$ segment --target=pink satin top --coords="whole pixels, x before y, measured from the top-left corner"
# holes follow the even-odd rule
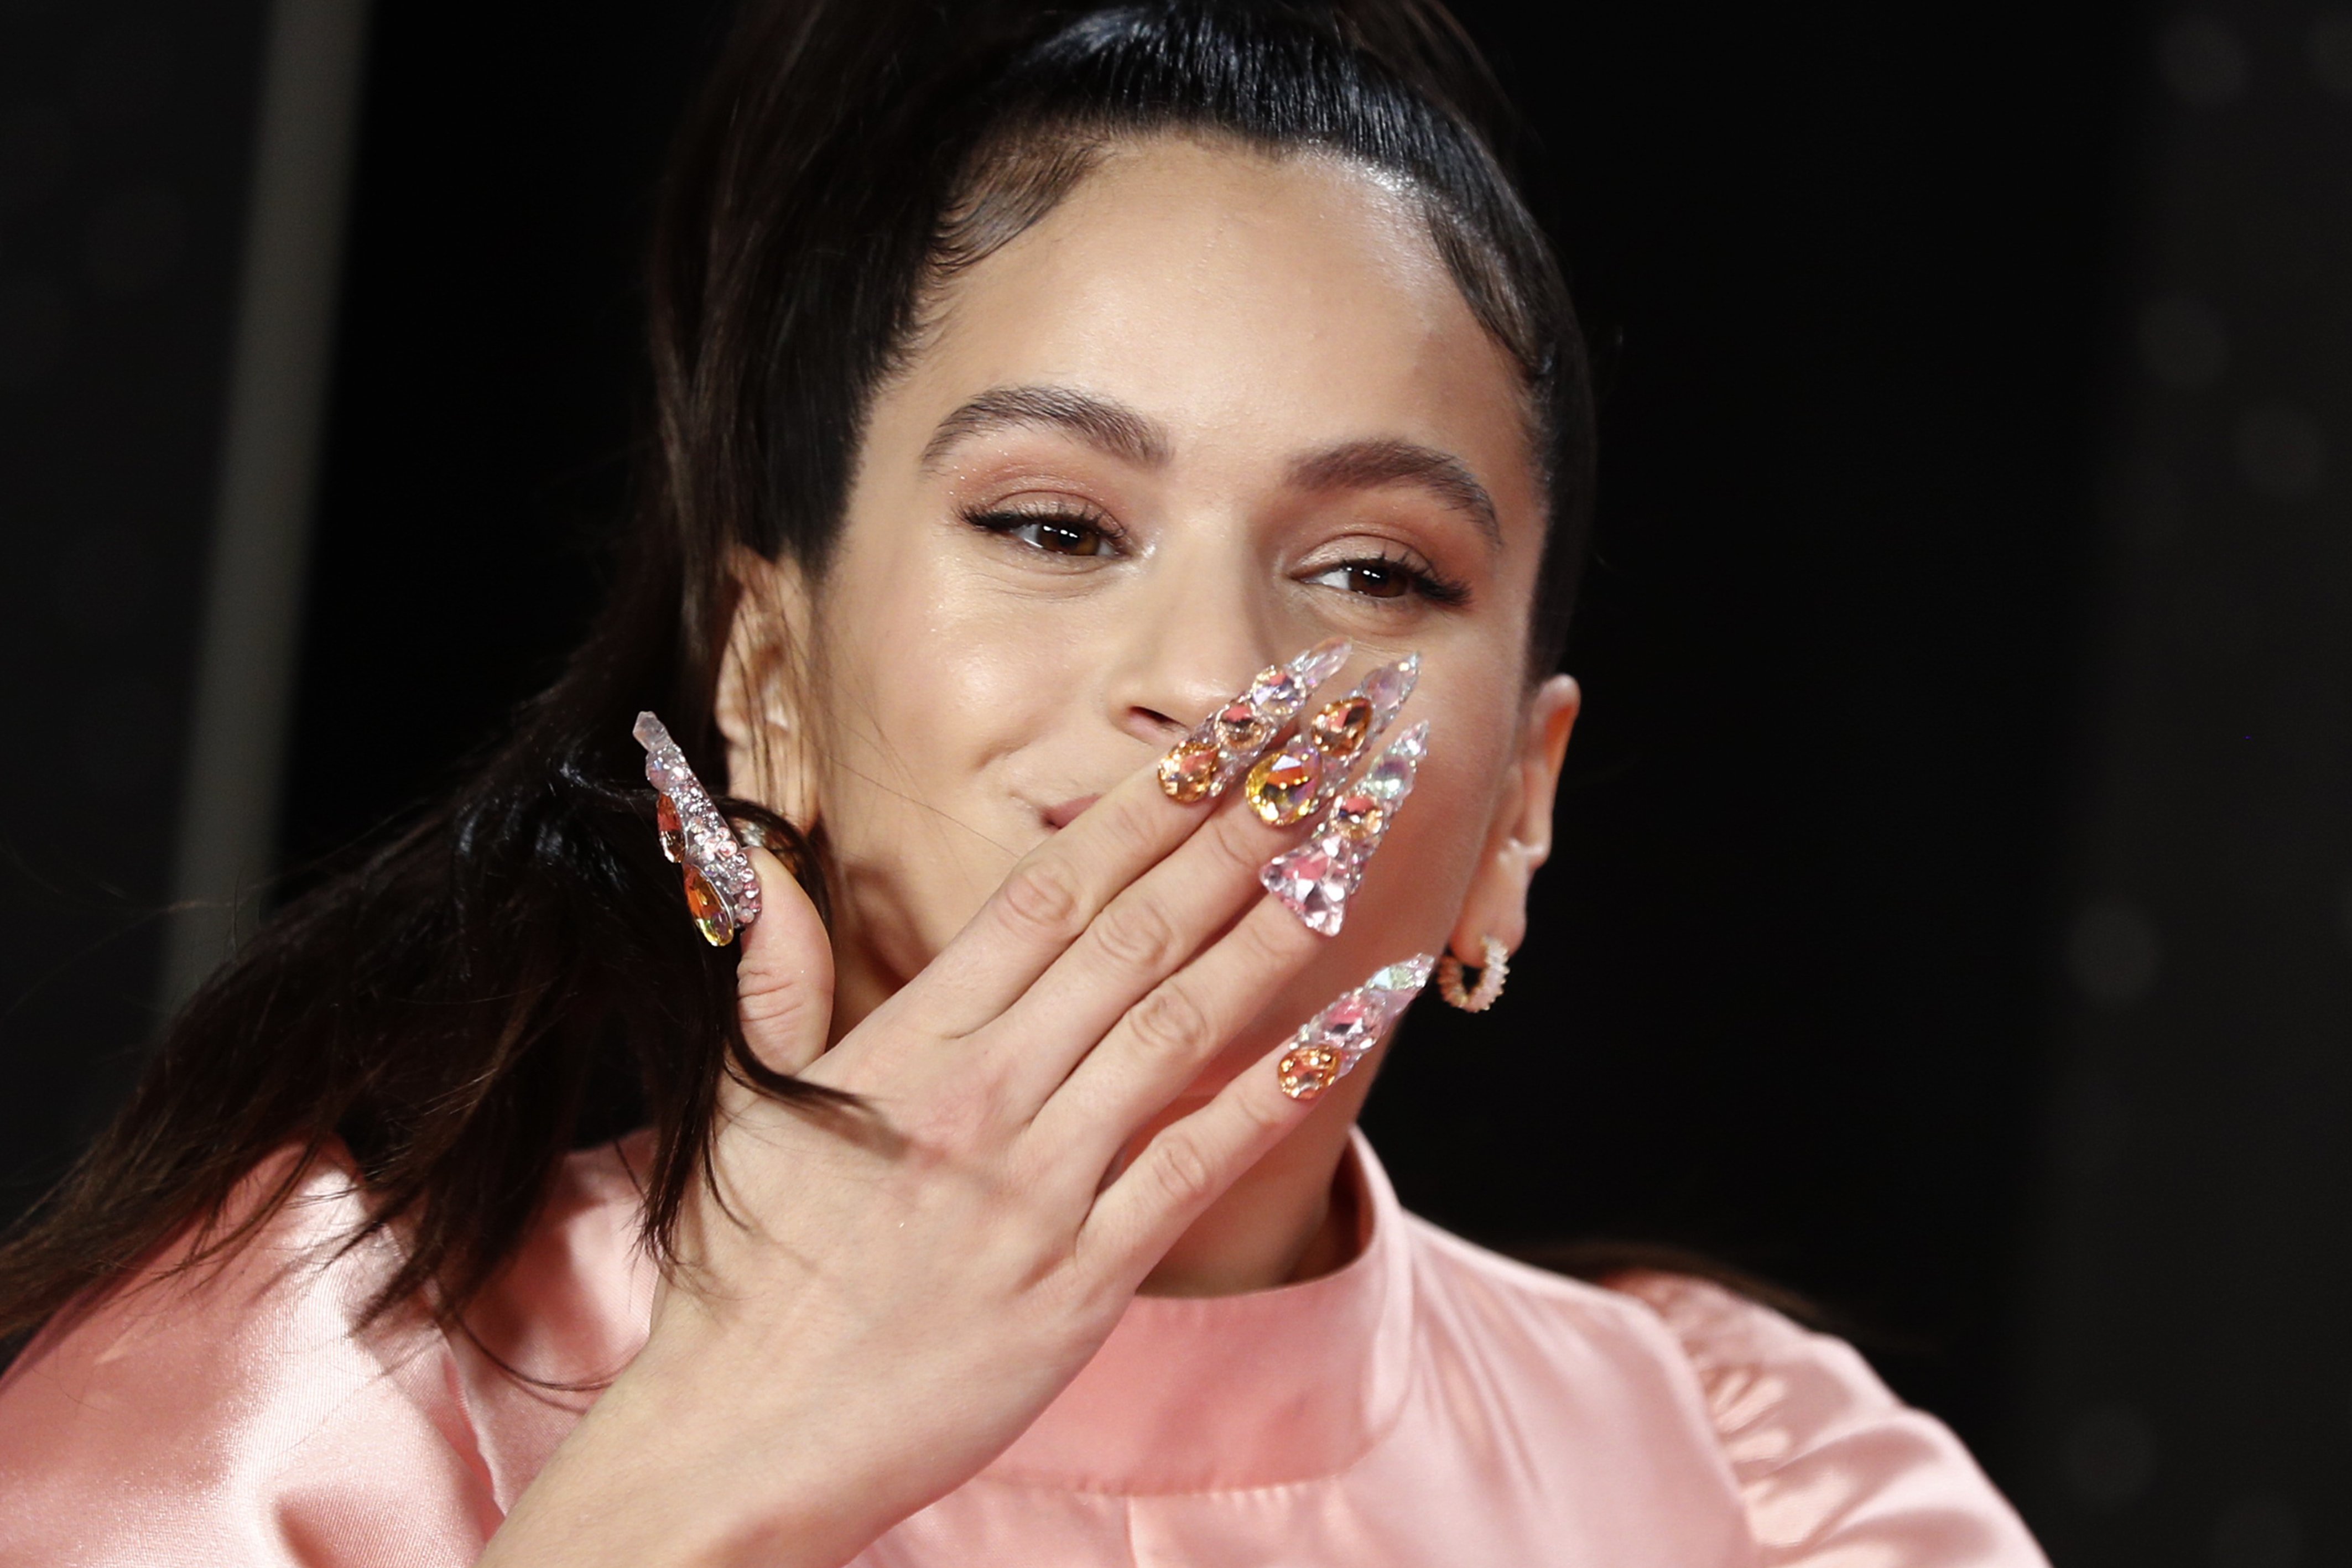
[[[900,1523],[856,1560],[860,1568],[2025,1568],[2045,1562],[2025,1529],[1944,1426],[1895,1399],[1852,1349],[1705,1282],[1650,1274],[1605,1289],[1549,1275],[1475,1248],[1405,1213],[1360,1137],[1351,1165],[1365,1235],[1354,1262],[1313,1281],[1236,1298],[1137,1300],[1092,1364],[1008,1450],[962,1488]],[[574,1155],[524,1256],[468,1324],[480,1343],[404,1321],[354,1332],[355,1312],[397,1259],[388,1236],[322,1261],[361,1211],[348,1166],[323,1160],[304,1177],[300,1198],[224,1270],[124,1293],[33,1345],[0,1382],[0,1563],[90,1568],[172,1565],[453,1568],[469,1563],[592,1398],[519,1384],[484,1352],[549,1381],[593,1385],[625,1365],[646,1333],[655,1275],[635,1243],[638,1198],[625,1144]]]

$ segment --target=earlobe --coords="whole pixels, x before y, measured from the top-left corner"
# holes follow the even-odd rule
[[[1488,941],[1499,942],[1507,952],[1518,950],[1527,935],[1527,898],[1534,875],[1549,858],[1552,843],[1552,813],[1566,749],[1580,706],[1580,690],[1572,677],[1559,674],[1544,681],[1530,695],[1520,729],[1518,751],[1503,790],[1486,849],[1449,945],[1452,953],[1466,963],[1481,963]]]
[[[714,706],[714,718],[727,748],[730,792],[763,802],[804,831],[815,825],[819,805],[802,709],[799,650],[805,632],[809,604],[803,579],[795,562],[770,560],[740,548],[731,565],[740,590],[720,664]]]

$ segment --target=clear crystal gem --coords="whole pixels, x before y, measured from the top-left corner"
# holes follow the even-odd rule
[[[1262,671],[1254,681],[1245,699],[1264,713],[1278,719],[1289,717],[1304,701],[1306,690],[1297,677],[1277,665]]]
[[[1329,820],[1332,825],[1353,837],[1369,838],[1380,835],[1385,824],[1385,814],[1381,800],[1361,790],[1351,790],[1340,796],[1331,806]]]
[[[1274,724],[1247,701],[1233,703],[1218,712],[1213,721],[1218,744],[1227,750],[1234,752],[1253,752],[1271,734]]]
[[[1293,658],[1288,667],[1302,685],[1302,696],[1328,682],[1344,666],[1352,650],[1348,640],[1334,638],[1318,645]]]
[[[1375,708],[1383,721],[1401,708],[1416,684],[1419,665],[1418,654],[1411,654],[1404,659],[1374,670],[1365,677],[1360,689]]]

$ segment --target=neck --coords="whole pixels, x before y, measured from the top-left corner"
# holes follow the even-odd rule
[[[1333,1090],[1308,1118],[1239,1178],[1181,1238],[1143,1281],[1142,1294],[1176,1297],[1234,1295],[1316,1278],[1342,1267],[1358,1254],[1361,1223],[1354,1183],[1337,1180],[1360,1100],[1372,1074],[1366,1072]],[[1137,1148],[1159,1129],[1157,1124],[1137,1138]],[[1169,1120],[1192,1106],[1172,1106]]]

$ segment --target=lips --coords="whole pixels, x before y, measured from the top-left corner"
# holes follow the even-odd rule
[[[1043,818],[1049,830],[1057,831],[1067,826],[1100,798],[1098,793],[1076,797],[1046,808],[1043,813]]]

